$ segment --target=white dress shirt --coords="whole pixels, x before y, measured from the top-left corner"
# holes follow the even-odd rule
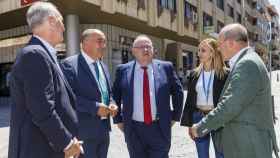
[[[143,122],[144,122],[144,118],[143,101],[143,77],[144,71],[141,67],[141,66],[137,61],[136,63],[134,73],[134,82],[133,101],[133,112],[132,119],[136,121]],[[156,120],[157,109],[156,108],[155,88],[154,85],[154,77],[152,64],[150,64],[147,66],[147,70],[149,82],[151,110],[152,116],[152,120]]]
[[[202,72],[201,72],[198,80],[196,86],[197,98],[197,102],[198,108],[202,109],[209,110],[214,108],[213,99],[213,90],[214,76],[214,72],[213,70],[208,72],[204,71],[204,77],[205,81],[204,82],[205,84],[205,88],[208,88],[208,82],[210,82],[209,85],[210,83],[209,89],[208,100],[207,102],[207,97],[204,91],[203,84],[203,77]],[[211,74],[213,76],[210,78]]]
[[[242,49],[229,60],[230,71],[232,71],[233,68],[237,60],[242,53],[244,51],[250,48],[249,46],[247,47],[246,47]]]

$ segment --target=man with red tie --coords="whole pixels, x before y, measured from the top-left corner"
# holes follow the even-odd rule
[[[139,35],[134,41],[132,50],[135,60],[128,63],[119,65],[116,71],[116,77],[113,88],[113,95],[119,109],[120,109],[114,121],[124,133],[129,153],[131,158],[167,158],[171,143],[171,128],[174,123],[180,119],[183,101],[183,91],[182,86],[175,72],[171,63],[154,59],[153,60],[154,50],[152,42],[146,35]],[[170,106],[170,95],[172,98],[172,106]]]

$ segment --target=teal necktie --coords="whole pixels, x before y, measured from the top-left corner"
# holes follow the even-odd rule
[[[100,62],[96,61],[98,62],[94,62],[95,72],[96,72],[96,76],[98,83],[99,88],[101,92],[102,99],[102,103],[106,105],[109,105],[109,95],[107,85],[106,79],[102,68],[100,64]]]

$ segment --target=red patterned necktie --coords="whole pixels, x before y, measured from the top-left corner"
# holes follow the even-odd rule
[[[150,100],[150,93],[149,82],[147,70],[147,67],[140,67],[144,70],[143,77],[143,101],[144,117],[144,123],[148,125],[152,123],[151,105]]]

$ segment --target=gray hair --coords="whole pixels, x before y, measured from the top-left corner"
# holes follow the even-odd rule
[[[81,36],[81,40],[82,42],[88,37],[93,34],[103,34],[105,37],[105,35],[101,30],[97,29],[88,29],[84,30]]]
[[[133,47],[135,47],[138,42],[144,39],[148,41],[152,44],[152,42],[150,38],[146,35],[142,34],[143,35],[138,35],[135,39],[133,43]]]
[[[224,28],[223,27],[220,33],[220,35],[223,35],[225,40],[227,39],[231,39],[239,42],[246,42],[246,44],[249,40],[247,29],[242,25],[237,23],[233,24],[226,25]]]
[[[60,12],[57,10],[56,6],[49,2],[36,2],[29,8],[26,14],[26,17],[28,25],[32,31],[36,26],[37,26],[42,24],[45,20],[47,17],[52,16],[61,16]]]

